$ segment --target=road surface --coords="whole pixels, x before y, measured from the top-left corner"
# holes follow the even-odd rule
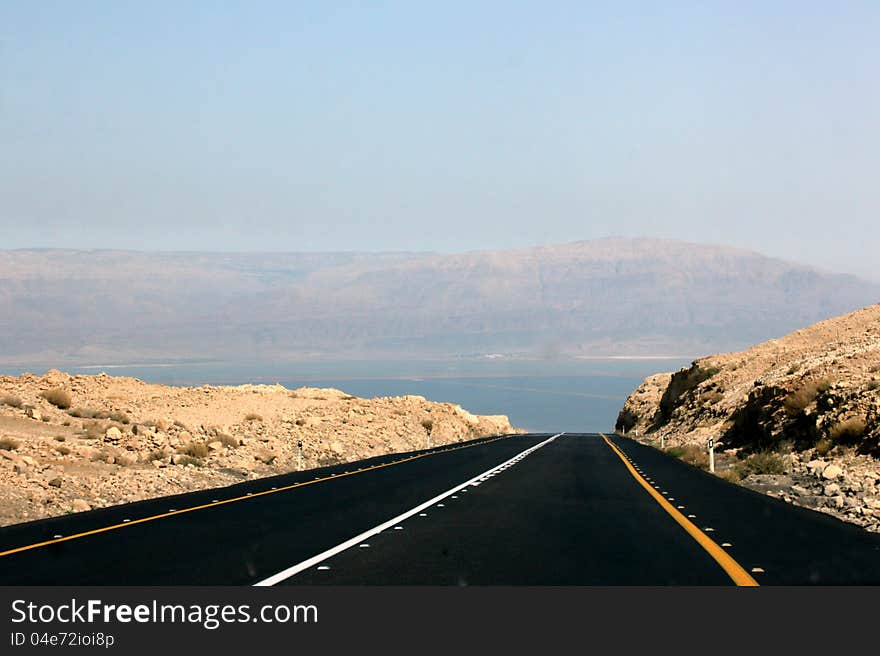
[[[880,584],[880,536],[816,512],[799,508],[728,483],[629,439],[593,434],[534,434],[498,437],[252,481],[232,486],[0,528],[0,584],[11,585],[722,585]]]

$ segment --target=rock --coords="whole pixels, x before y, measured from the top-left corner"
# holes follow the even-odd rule
[[[827,464],[827,463],[822,460],[813,460],[807,463],[806,467],[814,474],[819,475],[823,471]]]
[[[208,443],[207,444],[208,448],[214,451],[218,451],[218,450],[222,449],[223,445],[221,441],[216,440]]]
[[[810,491],[806,488],[796,484],[791,486],[791,491],[799,496],[806,496],[810,495]]]
[[[845,497],[842,495],[837,495],[830,500],[833,502],[834,507],[839,509],[844,507],[845,503]]]
[[[0,456],[9,460],[13,462],[21,462],[21,457],[17,455],[10,451],[4,449],[0,449]]]
[[[14,462],[13,469],[16,474],[23,474],[27,471],[28,467],[23,461]]]
[[[37,421],[41,421],[43,417],[41,413],[36,408],[30,407],[26,409],[26,415],[31,418]]]
[[[118,441],[122,436],[122,432],[116,426],[112,426],[106,430],[105,434],[105,438],[111,440]]]
[[[832,497],[838,495],[840,492],[840,486],[835,483],[830,483],[824,487],[823,493],[824,491],[825,496]]]
[[[338,441],[335,441],[330,444],[330,449],[334,454],[339,455],[344,455],[345,451],[345,445]]]
[[[822,477],[828,480],[833,480],[839,477],[843,474],[843,469],[839,466],[834,464],[830,464],[822,470]]]
[[[56,477],[48,481],[48,485],[52,487],[58,488],[62,487],[62,480],[60,477]]]
[[[73,500],[71,507],[72,512],[82,512],[91,510],[91,506],[84,500],[78,498]]]
[[[33,467],[37,466],[37,461],[33,457],[26,455],[22,456],[21,457],[21,461],[28,465],[28,466]]]

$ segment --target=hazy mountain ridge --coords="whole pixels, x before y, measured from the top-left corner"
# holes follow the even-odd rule
[[[676,353],[696,354],[735,349],[880,300],[880,285],[849,276],[826,273],[741,250],[662,240],[609,239],[526,249],[445,255],[425,253],[212,253],[50,250],[0,251],[0,360],[71,362],[139,358],[244,358],[454,356],[498,352],[529,356]]]

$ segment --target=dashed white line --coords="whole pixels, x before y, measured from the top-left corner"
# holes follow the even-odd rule
[[[564,433],[559,433],[525,450],[513,458],[498,465],[449,490],[382,524],[349,539],[332,548],[320,553],[254,584],[261,587],[274,585],[291,577],[304,570],[308,569],[341,552],[364,541],[390,527],[394,527],[406,519],[436,504],[442,506],[438,502],[457,493],[487,475],[517,459],[521,459],[553,441]],[[317,569],[329,569],[329,567],[321,565]]]

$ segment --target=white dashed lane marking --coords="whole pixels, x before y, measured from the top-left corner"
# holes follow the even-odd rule
[[[530,447],[516,456],[431,499],[400,515],[391,519],[380,525],[351,538],[330,549],[320,553],[254,584],[256,586],[271,586],[290,578],[303,570],[308,569],[347,549],[363,542],[368,538],[379,534],[385,529],[396,526],[401,522],[417,514],[433,505],[443,508],[444,504],[438,502],[459,492],[483,478],[497,471],[502,467],[525,457],[542,447],[550,443],[564,433],[554,435],[543,441]],[[326,566],[321,565],[316,569],[330,569]]]

